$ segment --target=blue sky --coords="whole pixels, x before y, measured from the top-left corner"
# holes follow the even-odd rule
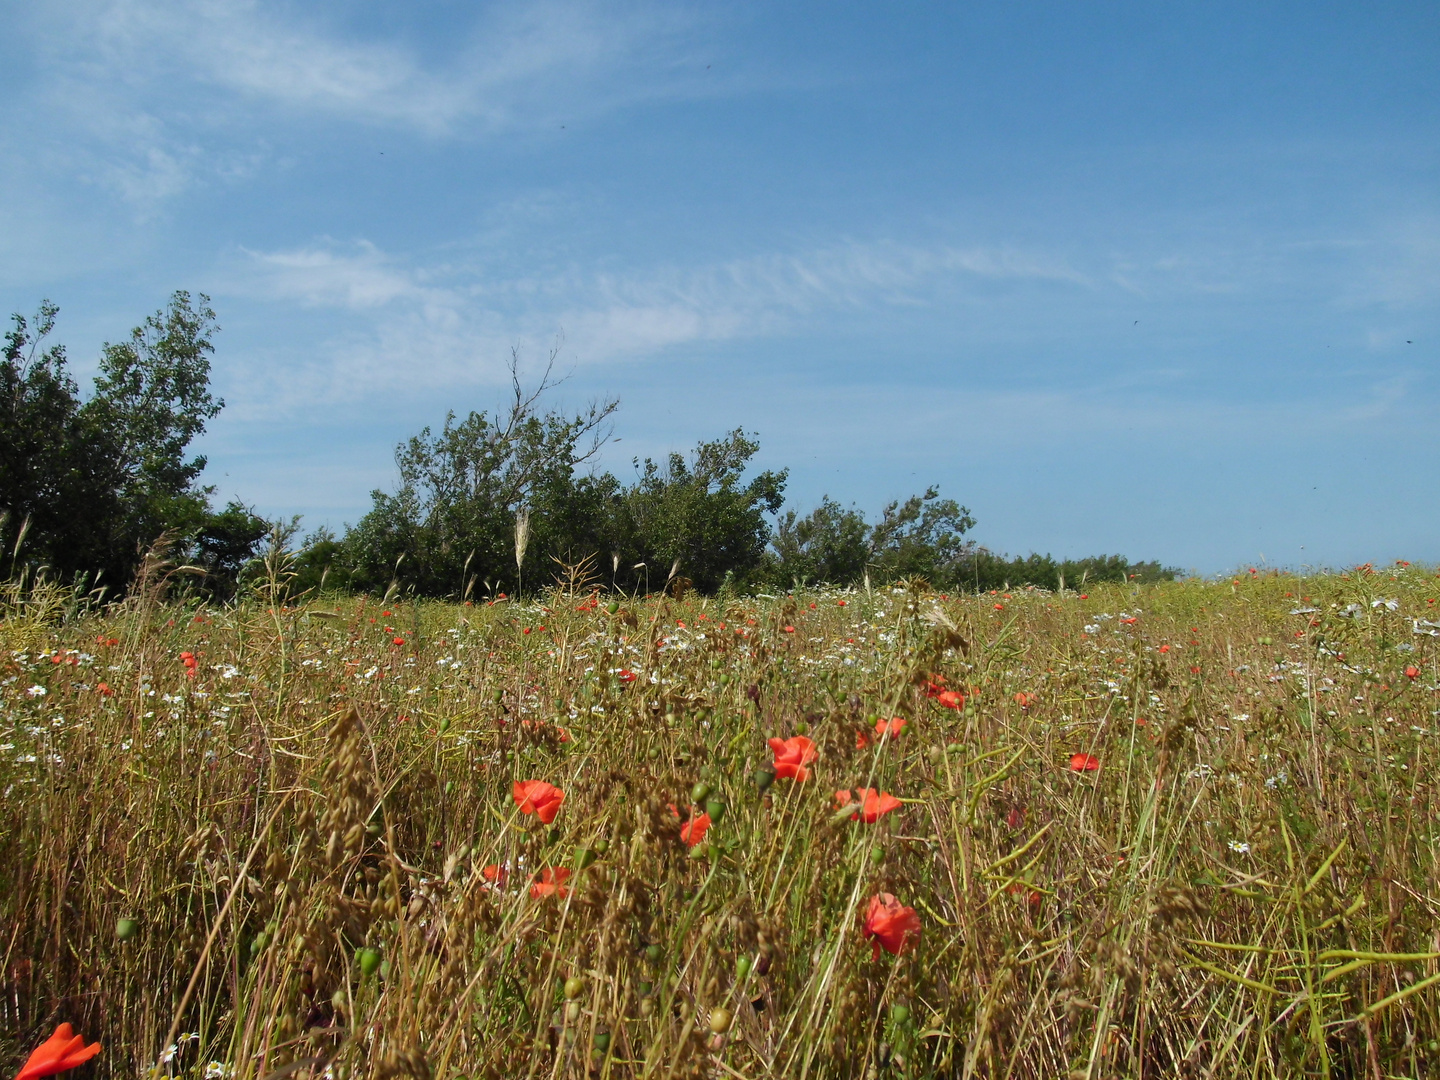
[[[1211,573],[1260,562],[1293,567],[1394,559],[1440,560],[1440,382],[1440,8],[1433,4],[755,4],[96,2],[2,3],[0,13],[0,301],[8,313],[54,299],[76,374],[179,287],[210,294],[221,325],[213,382],[228,404],[203,441],[219,496],[337,528],[365,513],[370,489],[394,484],[394,443],[445,414],[502,405],[511,347],[534,369],[561,334],[559,406],[612,395],[623,402],[605,466],[629,476],[631,462],[743,427],[760,435],[763,466],[789,466],[791,503],[804,511],[826,493],[869,511],[932,483],[971,508],[981,543],[1008,552],[1121,553]]]

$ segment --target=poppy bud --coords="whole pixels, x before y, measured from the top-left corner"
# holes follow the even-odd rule
[[[705,806],[707,815],[710,817],[712,824],[717,823],[723,819],[726,809],[725,803],[721,800],[712,798],[706,801]]]
[[[581,1013],[581,1006],[578,1001],[570,1000],[565,1008],[565,1020],[569,1023],[574,1023],[579,1020]]]
[[[807,723],[802,721],[802,722],[796,724],[794,728],[795,732],[800,735],[804,735],[808,733],[809,728]]]
[[[724,1006],[713,1008],[710,1013],[709,1024],[711,1031],[718,1035],[727,1031],[731,1024],[732,1018],[730,1011]]]
[[[742,982],[747,978],[750,973],[752,965],[750,957],[746,956],[742,956],[737,959],[736,966],[736,976],[738,981]]]
[[[602,1054],[608,1050],[611,1040],[611,1036],[609,1032],[597,1032],[594,1037],[594,1049]]]
[[[607,612],[612,615],[616,614],[619,609],[619,605],[617,601],[612,601],[607,606]]]
[[[268,935],[263,930],[252,939],[250,946],[250,951],[252,955],[257,955],[265,949],[269,941]]]
[[[703,781],[699,781],[693,786],[690,793],[692,802],[699,804],[705,802],[712,790],[711,786]]]
[[[503,691],[498,688],[493,691],[492,697],[492,701],[497,704],[501,702],[503,698]]]
[[[337,1011],[343,1010],[347,1004],[347,998],[344,990],[337,988],[332,995],[330,1001],[333,1009]]]
[[[595,854],[593,850],[584,846],[576,846],[574,862],[576,870],[582,870],[593,864],[595,860]]]
[[[454,781],[446,781],[444,788],[444,793],[448,795],[454,792]]]
[[[894,1004],[890,1010],[890,1016],[892,1021],[897,1025],[903,1025],[907,1023],[910,1017],[910,1011],[907,1006],[900,1004]]]
[[[653,963],[658,963],[663,959],[664,953],[663,946],[657,943],[646,946],[645,954],[648,960]]]
[[[583,980],[576,976],[571,976],[566,979],[564,983],[564,995],[566,999],[574,999],[580,996],[584,988],[584,984]]]
[[[710,854],[710,845],[701,843],[691,848],[687,856],[693,860],[707,859]]]
[[[753,780],[757,787],[762,793],[768,790],[773,783],[776,777],[774,769],[762,768],[756,770],[753,776]]]
[[[441,734],[447,733],[451,726],[451,719],[447,717],[441,720],[438,726],[438,729]]]
[[[136,920],[129,918],[121,918],[117,920],[115,932],[118,939],[122,941],[127,941],[136,937],[139,931],[139,926]]]
[[[360,970],[363,977],[370,977],[380,968],[382,959],[380,950],[373,947],[363,947],[357,954]]]

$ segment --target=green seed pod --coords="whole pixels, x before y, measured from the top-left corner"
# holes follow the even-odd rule
[[[900,1004],[891,1005],[890,1013],[891,1021],[897,1025],[905,1025],[908,1021],[910,1017],[910,1011],[907,1006]]]
[[[710,817],[712,824],[717,824],[722,820],[725,815],[726,809],[726,804],[718,798],[710,798],[705,803],[706,812]]]
[[[250,951],[252,955],[257,955],[263,951],[267,946],[269,942],[269,937],[263,930],[252,939],[250,946]]]
[[[578,846],[575,850],[574,866],[577,871],[585,869],[594,863],[595,859],[595,852],[586,846]]]
[[[582,1010],[580,1001],[572,1000],[567,1003],[564,1014],[567,1023],[573,1024],[579,1020],[581,1015]]]
[[[657,964],[663,959],[664,955],[663,946],[657,943],[647,946],[645,952],[646,956],[649,961]]]
[[[647,997],[641,1000],[639,1010],[642,1017],[648,1017],[652,1015],[654,1011],[654,998]]]
[[[446,717],[440,721],[440,734],[443,735],[450,730],[450,717]]]
[[[752,967],[752,962],[750,956],[740,956],[736,962],[736,973],[737,981],[744,982],[748,977]]]
[[[710,854],[710,845],[702,843],[691,848],[689,852],[688,857],[693,860],[702,860],[708,858]]]
[[[553,844],[558,843],[561,838],[561,830],[558,828],[551,828],[547,834],[547,843]]]
[[[707,783],[703,781],[698,781],[692,788],[690,794],[692,802],[699,804],[704,803],[712,790],[711,786]]]
[[[362,977],[369,977],[382,967],[382,956],[379,949],[372,947],[363,947],[358,952],[357,957]]]
[[[116,937],[121,941],[127,941],[137,937],[139,930],[139,925],[137,920],[130,918],[121,918],[117,920],[115,929]]]
[[[330,1001],[333,1009],[339,1011],[345,1009],[348,1003],[346,994],[344,990],[337,988],[332,995]]]
[[[611,601],[607,606],[607,612],[612,615],[616,614],[619,609],[619,604],[615,601]]]
[[[642,997],[649,995],[653,988],[652,984],[647,980],[640,980],[637,984],[637,994]]]
[[[882,848],[877,845],[871,849],[870,856],[872,864],[878,865],[884,860],[885,854]]]
[[[564,983],[564,995],[566,999],[573,999],[578,998],[584,989],[584,981],[577,976],[569,976]]]
[[[727,1008],[721,1006],[713,1008],[710,1012],[709,1023],[710,1030],[716,1034],[722,1034],[728,1030],[732,1021],[731,1013]]]
[[[455,786],[454,781],[452,780],[446,782],[444,788],[444,792],[448,795],[453,793]]]
[[[606,854],[609,847],[608,840],[602,837],[594,842],[591,846],[596,855],[602,856]]]
[[[763,793],[769,789],[773,783],[776,777],[774,770],[769,768],[761,768],[756,770],[753,776],[753,780],[758,789]]]
[[[497,704],[501,703],[503,699],[503,690],[497,687],[493,692],[492,697],[492,701]]]
[[[799,735],[804,735],[808,733],[809,727],[808,723],[801,721],[794,726],[795,733]]]
[[[609,1032],[597,1032],[594,1038],[594,1044],[595,1050],[601,1053],[607,1052],[611,1041],[611,1036]]]
[[[927,757],[933,764],[937,764],[943,760],[943,751],[940,746],[936,745],[928,748],[927,753]]]

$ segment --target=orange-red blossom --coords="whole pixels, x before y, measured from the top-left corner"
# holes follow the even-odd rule
[[[100,1053],[102,1048],[98,1042],[86,1046],[84,1036],[75,1035],[69,1023],[61,1023],[52,1036],[33,1051],[18,1074],[15,1080],[36,1080],[41,1077],[51,1076],[78,1066]]]
[[[851,815],[851,821],[858,820],[863,816],[865,823],[874,823],[882,816],[903,806],[901,800],[888,793],[870,788],[861,788],[853,791],[849,789],[837,790],[835,794],[837,809],[843,809],[849,806],[858,805],[859,809]]]
[[[802,782],[808,779],[810,774],[807,767],[816,757],[815,744],[805,736],[794,736],[788,739],[771,738],[767,741],[775,756],[774,765],[776,777],[787,778]]]
[[[910,947],[919,936],[921,931],[920,920],[914,908],[900,904],[896,897],[888,893],[880,893],[871,897],[862,932],[866,939],[875,938],[872,948],[872,959],[878,959],[881,947],[896,956]]]
[[[514,783],[512,793],[515,802],[523,814],[537,814],[541,822],[548,825],[552,823],[559,812],[565,796],[562,790],[546,782],[538,780],[528,780]]]

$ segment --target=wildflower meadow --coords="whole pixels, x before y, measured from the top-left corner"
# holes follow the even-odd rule
[[[314,593],[291,600],[271,582],[230,605],[166,598],[143,582],[124,601],[90,613],[59,587],[12,585],[4,598],[0,781],[8,826],[0,854],[0,1062],[36,1077],[81,1064],[94,1075],[232,1080],[527,1077],[1422,1077],[1440,1072],[1440,893],[1435,778],[1440,761],[1440,583],[1433,568],[1399,565],[1306,577],[1251,570],[1222,579],[945,595],[914,579],[894,586],[719,597],[611,594],[574,579],[522,601],[496,594],[464,604]]]

